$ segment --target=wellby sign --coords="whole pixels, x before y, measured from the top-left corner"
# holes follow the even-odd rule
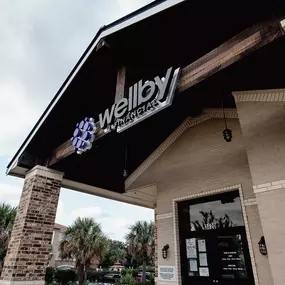
[[[95,123],[94,118],[86,118],[76,125],[76,128],[71,139],[75,151],[79,154],[91,148],[99,129],[103,130],[105,134],[113,130],[120,133],[153,115],[170,106],[172,103],[180,72],[180,67],[174,70],[172,67],[167,70],[165,77],[161,78],[157,76],[152,80],[147,81],[143,83],[142,80],[130,87],[128,97],[125,96],[102,113],[99,114],[99,120]]]

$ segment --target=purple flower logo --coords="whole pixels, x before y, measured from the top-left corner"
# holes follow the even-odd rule
[[[77,154],[81,154],[86,151],[91,149],[92,148],[92,144],[95,138],[95,135],[97,130],[96,125],[93,118],[85,118],[85,119],[81,121],[82,122],[76,124],[76,128],[73,133],[73,137],[71,139],[74,150]]]

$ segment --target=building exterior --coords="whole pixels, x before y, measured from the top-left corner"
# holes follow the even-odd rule
[[[54,267],[56,267],[64,265],[68,265],[76,267],[75,266],[75,260],[62,260],[60,256],[60,243],[63,239],[64,235],[65,230],[66,232],[67,227],[63,225],[56,223],[54,225],[52,240],[51,242],[52,246],[52,256],[49,262],[49,266]]]
[[[172,284],[177,285],[193,284],[198,285],[220,284],[225,285],[284,285],[285,227],[284,219],[285,181],[284,173],[285,165],[285,127],[284,50],[285,4],[281,1],[242,1],[236,2],[218,1],[214,2],[169,0],[155,2],[101,29],[83,55],[9,165],[7,174],[25,178],[25,183],[0,284],[42,284],[54,222],[59,193],[62,186],[83,192],[154,209],[156,225],[156,281],[158,285]]]

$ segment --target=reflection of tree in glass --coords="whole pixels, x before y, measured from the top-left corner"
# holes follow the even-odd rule
[[[213,211],[208,212],[200,211],[200,215],[201,214],[203,218],[202,221],[197,221],[199,220],[193,221],[191,223],[191,228],[194,230],[207,230],[212,229],[225,228],[234,227],[235,225],[231,220],[227,214],[219,218],[215,217],[215,215],[211,212]]]

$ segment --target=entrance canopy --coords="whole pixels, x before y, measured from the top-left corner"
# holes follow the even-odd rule
[[[230,92],[239,90],[284,88],[283,70],[285,62],[284,55],[285,41],[281,36],[283,32],[280,22],[285,14],[285,2],[276,0],[266,1],[197,1],[167,0],[169,1],[156,1],[133,13],[111,24],[101,28],[86,50],[8,166],[7,174],[24,177],[27,170],[38,164],[49,166],[64,173],[63,186],[73,189],[149,207],[153,207],[156,201],[148,198],[156,196],[155,187],[149,186],[147,191],[148,199],[143,196],[135,196],[125,193],[125,181],[174,130],[188,117],[199,116],[205,108],[221,108],[221,97],[226,108],[236,108]],[[91,117],[98,121],[99,114],[112,106],[115,100],[118,72],[123,66],[126,70],[123,89],[124,97],[127,97],[129,88],[139,81],[154,80],[155,76],[164,77],[169,67],[182,69],[172,106],[162,111],[121,133],[113,131],[94,142],[91,150],[79,155],[70,150],[70,141],[77,123],[86,117]],[[69,155],[63,155],[51,165],[50,160],[59,146],[68,141]],[[199,67],[206,63],[208,70],[200,78],[193,62]],[[224,63],[211,68],[211,63],[223,55]],[[225,55],[232,48],[239,52]]]

